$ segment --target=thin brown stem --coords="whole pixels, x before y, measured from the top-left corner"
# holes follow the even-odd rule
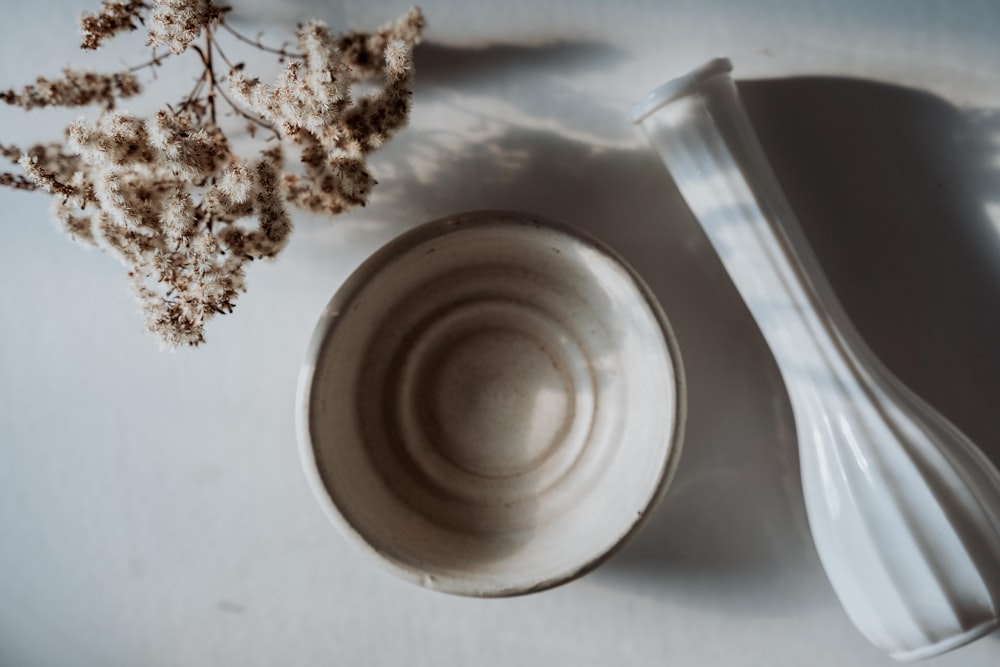
[[[259,38],[255,40],[248,37],[239,32],[230,26],[225,20],[219,22],[219,25],[239,40],[251,45],[260,50],[278,55],[284,58],[294,58],[301,59],[305,57],[304,54],[289,51],[283,48],[276,48],[265,45],[261,42]]]
[[[210,29],[205,28],[205,52],[204,56],[208,86],[207,96],[210,112],[210,117],[212,124],[217,126],[216,102],[215,98],[216,84],[215,74],[213,64],[213,51],[212,34]]]
[[[206,44],[207,48],[203,49],[193,44],[189,47],[198,54],[202,61],[204,68],[202,76],[202,82],[207,82],[208,86],[208,91],[205,98],[208,102],[210,113],[210,119],[213,124],[217,125],[215,102],[216,82],[211,55],[212,52],[210,35],[206,31]],[[190,99],[188,103],[194,101]]]
[[[221,48],[217,40],[214,40],[212,45],[218,55],[225,63],[229,68],[231,74],[236,71],[243,69],[243,64],[241,63],[234,64],[226,55]]]
[[[173,54],[169,52],[160,55],[156,55],[150,60],[145,62],[128,68],[127,72],[135,72],[147,68],[154,68],[159,65]]]
[[[194,103],[206,81],[206,71],[203,71],[192,89],[178,107],[177,112],[182,111]]]
[[[215,90],[221,98],[225,101],[234,113],[255,124],[273,133],[280,140],[280,136],[274,126],[250,114],[238,106],[224,91],[223,87],[219,87]],[[225,54],[222,50],[217,41],[213,41],[212,46],[216,52],[229,68],[231,73],[242,68],[242,64],[234,64]]]

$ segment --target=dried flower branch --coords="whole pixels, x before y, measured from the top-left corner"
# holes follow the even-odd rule
[[[37,78],[35,83],[27,85],[19,91],[9,90],[0,92],[0,100],[8,104],[19,106],[27,110],[51,106],[75,107],[93,104],[102,104],[109,110],[114,108],[116,99],[131,97],[141,92],[141,86],[133,73],[127,71],[105,75],[85,70],[67,68],[63,70],[64,77],[57,79]]]
[[[286,246],[293,228],[287,205],[334,215],[366,203],[375,183],[364,160],[406,122],[409,113],[412,76],[411,48],[419,39],[424,20],[418,8],[373,34],[334,35],[321,21],[308,22],[297,32],[297,52],[267,47],[246,37],[225,22],[226,9],[208,0],[104,0],[101,12],[82,16],[83,49],[96,49],[114,35],[147,24],[150,47],[165,47],[173,54],[195,51],[203,72],[186,98],[146,119],[114,111],[115,101],[139,93],[139,84],[132,71],[160,64],[163,54],[124,73],[104,75],[67,69],[62,79],[40,79],[20,91],[0,92],[0,100],[23,107],[102,105],[96,120],[78,119],[67,126],[65,143],[40,144],[25,149],[0,144],[0,156],[19,165],[24,174],[0,173],[0,185],[23,190],[44,190],[53,196],[52,214],[65,231],[80,244],[102,247],[127,266],[130,285],[145,314],[147,327],[169,347],[203,343],[205,323],[217,314],[232,312],[238,294],[245,290],[245,264],[250,261],[275,257]],[[272,86],[244,73],[243,63],[231,63],[216,43],[218,28],[279,57],[287,66]],[[235,155],[218,119],[218,104],[229,106],[233,117],[250,124],[249,129],[264,127],[279,140],[248,160]],[[364,79],[381,81],[375,91],[355,101],[351,85]],[[297,148],[301,167],[296,173],[285,170],[283,145]],[[216,56],[229,68],[222,77],[216,72]]]
[[[279,48],[268,46],[262,43],[259,37],[256,39],[252,39],[244,35],[233,29],[227,24],[223,22],[219,25],[237,39],[254,47],[260,50],[281,56],[282,63],[286,58],[295,57],[301,58],[302,54],[293,53],[287,50],[283,46]]]

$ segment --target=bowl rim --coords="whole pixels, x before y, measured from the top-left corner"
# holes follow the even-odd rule
[[[663,309],[649,286],[626,260],[602,241],[582,230],[562,222],[524,212],[507,210],[476,210],[443,217],[421,224],[394,237],[365,259],[338,288],[321,314],[309,342],[299,376],[296,400],[296,432],[301,464],[312,493],[327,517],[347,540],[397,576],[416,584],[442,592],[471,597],[507,597],[527,594],[553,588],[583,576],[606,562],[618,553],[636,536],[665,495],[676,470],[683,446],[687,409],[687,387],[682,358],[676,337]],[[430,574],[381,550],[340,511],[323,481],[313,443],[311,412],[317,368],[329,341],[339,325],[344,308],[381,269],[402,254],[426,241],[457,230],[493,225],[500,223],[549,229],[563,234],[588,247],[622,268],[653,315],[664,338],[674,386],[672,431],[663,443],[667,453],[655,485],[644,502],[643,510],[629,522],[625,522],[614,544],[602,551],[585,555],[570,567],[541,581],[528,581],[514,585],[494,581],[474,574],[450,575]]]

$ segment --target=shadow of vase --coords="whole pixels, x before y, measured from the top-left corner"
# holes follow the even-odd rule
[[[917,90],[859,80],[827,78],[740,82],[740,92],[769,158],[830,281],[853,322],[873,350],[900,379],[962,429],[999,466],[1000,444],[993,405],[1000,392],[1000,229],[990,218],[988,206],[1000,202],[1000,173],[993,163],[996,116],[960,110],[940,98]]]

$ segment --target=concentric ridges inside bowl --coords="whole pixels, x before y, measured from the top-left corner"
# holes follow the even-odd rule
[[[312,420],[313,449],[324,486],[351,530],[403,571],[429,573],[453,592],[499,593],[567,574],[608,552],[628,532],[660,488],[676,423],[675,375],[658,314],[627,269],[598,249],[555,228],[510,222],[460,226],[443,235],[427,238],[388,257],[341,309],[315,371],[313,397],[324,402]]]

